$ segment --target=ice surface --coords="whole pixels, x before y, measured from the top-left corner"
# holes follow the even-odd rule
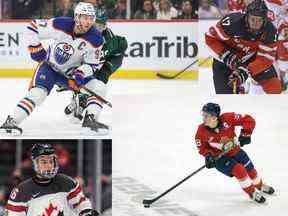
[[[66,139],[71,138],[75,139],[88,138],[111,138],[111,134],[103,136],[89,136],[81,134],[81,124],[73,124],[64,114],[64,109],[70,102],[71,96],[71,92],[65,92],[57,93],[54,88],[42,105],[34,110],[32,114],[19,125],[23,130],[23,135],[17,138],[57,138]],[[0,81],[0,97],[2,101],[0,110],[1,110],[0,120],[2,125],[8,114],[11,114],[16,105],[26,94],[29,84],[29,79],[6,79],[2,78]],[[110,108],[105,108],[99,120],[108,125],[112,126],[112,112]],[[0,136],[3,138],[12,138],[10,137]],[[108,96],[109,100],[112,97]]]
[[[202,84],[199,89],[195,82],[175,80],[169,81],[127,81],[119,80],[112,83],[114,105],[113,114],[113,171],[114,175],[113,190],[113,215],[122,216],[131,215],[156,216],[160,215],[221,216],[269,216],[273,215],[286,216],[288,209],[288,186],[287,161],[288,149],[287,140],[288,136],[287,131],[288,125],[286,116],[288,108],[287,96],[283,95],[277,96],[269,96],[265,95],[255,96],[240,95],[214,96],[209,86]],[[267,196],[267,205],[258,205],[249,200],[248,196],[243,192],[235,179],[226,177],[213,169],[209,170],[205,169],[180,186],[150,208],[143,208],[141,202],[144,197],[155,196],[164,191],[198,168],[203,165],[203,159],[198,153],[193,140],[198,125],[201,121],[200,110],[203,104],[211,101],[219,103],[222,107],[223,112],[233,111],[254,116],[257,122],[252,138],[252,144],[245,146],[244,150],[249,154],[261,176],[265,182],[275,187],[277,196]]]

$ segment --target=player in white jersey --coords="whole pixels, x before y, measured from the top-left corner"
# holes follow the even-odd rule
[[[31,157],[35,174],[33,177],[21,183],[12,190],[6,206],[7,216],[47,216],[45,215],[56,216],[72,215],[81,216],[96,216],[100,214],[97,211],[93,210],[91,203],[87,197],[83,193],[79,183],[75,181],[71,178],[63,174],[58,174],[58,163],[54,148],[49,144],[35,144],[32,148]]]
[[[123,61],[128,44],[126,38],[122,36],[114,34],[112,30],[107,26],[108,17],[106,11],[98,8],[99,9],[95,9],[96,13],[96,17],[95,26],[101,33],[104,39],[104,44],[102,48],[101,63],[103,64],[101,68],[94,73],[94,77],[99,80],[106,84],[109,80],[111,75],[117,71],[121,66]],[[74,90],[72,99],[70,104],[65,108],[64,113],[75,123],[81,121],[85,112],[87,100],[87,95],[82,93],[76,92]],[[57,90],[59,91],[68,90],[61,87]]]
[[[31,82],[28,93],[17,105],[13,113],[8,116],[6,121],[0,128],[0,132],[16,135],[22,134],[22,130],[18,125],[31,114],[34,108],[42,104],[56,83],[77,91],[85,92],[88,96],[86,107],[86,113],[82,125],[84,131],[95,134],[105,134],[109,131],[109,127],[96,120],[102,109],[103,98],[106,96],[106,84],[92,76],[100,66],[101,51],[103,44],[103,38],[101,34],[93,25],[95,21],[95,11],[92,4],[80,2],[77,5],[74,12],[74,18],[65,17],[61,17],[48,20],[33,20],[27,27],[26,40],[29,44],[28,48],[30,52],[31,58],[39,63]],[[41,42],[45,39],[52,40],[47,51],[43,47]],[[83,85],[89,92],[84,91]]]

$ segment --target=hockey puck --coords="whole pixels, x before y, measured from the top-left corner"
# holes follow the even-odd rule
[[[150,205],[148,204],[144,204],[145,209],[146,208],[150,208]]]

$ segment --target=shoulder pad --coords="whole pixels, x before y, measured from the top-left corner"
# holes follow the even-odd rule
[[[236,36],[241,36],[243,33],[245,29],[245,21],[244,14],[240,13],[233,13],[227,15],[220,20],[220,24],[225,32],[225,33],[231,37]]]
[[[33,183],[32,178],[30,178],[21,183],[11,191],[11,193],[9,199],[10,200],[14,202],[25,202],[29,201],[31,192],[33,187]]]
[[[103,44],[103,38],[101,33],[93,26],[90,30],[80,37],[87,41],[91,44],[92,44],[93,47],[98,47]]]
[[[74,23],[75,23],[73,18],[69,17],[58,17],[53,19],[53,26],[55,29],[63,31],[68,34],[72,34],[73,32]]]
[[[64,174],[57,174],[54,179],[54,182],[62,188],[60,189],[64,192],[68,192],[72,190],[77,184],[75,180],[74,180],[70,177]]]

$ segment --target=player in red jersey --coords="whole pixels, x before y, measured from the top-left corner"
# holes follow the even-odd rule
[[[281,83],[273,64],[276,58],[277,40],[277,31],[267,16],[268,12],[268,8],[262,0],[255,0],[247,6],[245,13],[233,13],[224,17],[214,26],[210,27],[205,36],[206,44],[212,51],[214,57],[213,62],[213,77],[216,94],[227,94],[236,93],[232,90],[239,88],[247,79],[250,76],[261,85],[264,91],[269,94],[278,94],[282,92]]]
[[[263,183],[261,178],[258,174],[251,160],[245,151],[241,147],[251,143],[251,135],[255,126],[255,121],[250,115],[242,115],[231,112],[232,113],[224,113],[220,115],[220,105],[213,103],[208,103],[203,106],[202,111],[203,123],[198,128],[195,138],[199,153],[205,157],[205,164],[207,168],[215,168],[222,173],[230,177],[235,177],[239,182],[242,188],[249,196],[253,200],[259,203],[264,203],[266,200],[262,193],[270,194],[274,194],[274,188]],[[235,132],[236,125],[242,127],[240,135],[237,139]]]

